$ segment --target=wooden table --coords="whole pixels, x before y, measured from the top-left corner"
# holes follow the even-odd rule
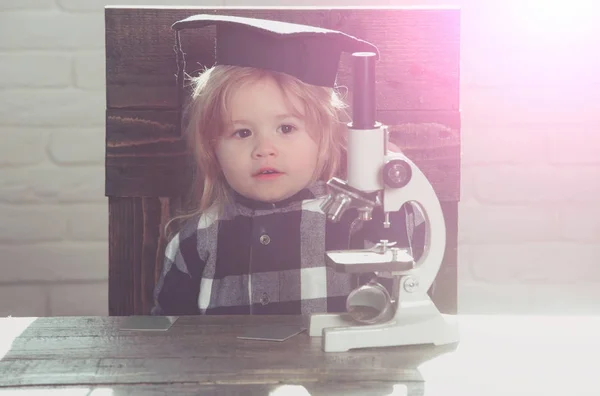
[[[441,347],[419,346],[357,350],[341,353],[326,353],[321,350],[320,338],[311,338],[304,332],[283,342],[241,340],[236,338],[246,326],[294,322],[301,323],[301,317],[219,316],[182,317],[166,332],[123,331],[118,328],[124,317],[0,318],[0,396],[30,394],[82,396],[190,394],[195,395],[383,395],[463,395],[492,396],[499,395],[600,395],[600,377],[596,358],[600,356],[600,317],[484,316],[459,316],[461,339],[460,344]]]

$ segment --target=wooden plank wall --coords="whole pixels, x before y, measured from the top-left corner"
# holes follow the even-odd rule
[[[456,9],[356,9],[346,8],[306,9],[166,8],[107,7],[105,11],[107,104],[106,119],[106,195],[109,199],[109,315],[148,314],[152,304],[152,289],[161,269],[166,239],[162,230],[166,222],[181,206],[190,174],[189,155],[181,137],[176,79],[175,38],[170,26],[176,21],[197,13],[211,13],[246,16],[300,23],[340,30],[375,43],[380,50],[381,58],[377,65],[377,108],[379,121],[390,125],[391,138],[424,172],[434,186],[444,209],[448,235],[446,255],[432,292],[433,299],[442,312],[455,313],[457,308],[457,235],[460,180],[459,43],[460,12]],[[192,74],[213,63],[214,26],[201,29],[182,31],[181,38],[186,57],[186,72]],[[352,82],[350,56],[345,54],[341,60],[339,82],[350,89],[347,103],[351,103]]]

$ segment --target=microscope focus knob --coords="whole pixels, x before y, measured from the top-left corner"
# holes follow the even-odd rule
[[[393,188],[401,188],[407,185],[411,179],[412,175],[412,170],[410,166],[406,161],[399,159],[394,159],[387,162],[383,167],[383,181],[388,187]]]

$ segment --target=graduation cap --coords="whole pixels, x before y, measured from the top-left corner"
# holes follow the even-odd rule
[[[319,86],[334,87],[341,53],[370,52],[379,57],[379,52],[373,44],[341,32],[317,27],[270,20],[223,15],[199,14],[176,22],[171,26],[177,33],[178,42],[180,30],[216,25],[216,64],[259,68],[288,74],[297,78],[306,83]]]

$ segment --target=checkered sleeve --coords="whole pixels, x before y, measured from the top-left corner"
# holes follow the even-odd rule
[[[197,233],[193,223],[190,223],[171,240],[166,247],[163,268],[154,290],[154,306],[151,311],[151,315],[195,315],[200,314],[198,303],[200,280],[202,269],[205,264],[198,254],[197,243]]]

